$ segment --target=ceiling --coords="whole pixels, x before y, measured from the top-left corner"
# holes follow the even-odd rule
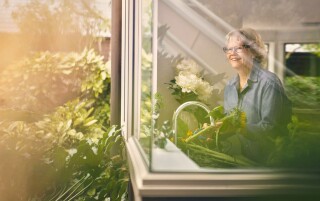
[[[211,10],[215,14],[224,19],[228,23],[233,26],[247,26],[262,30],[300,29],[320,29],[320,0],[222,0],[197,0]]]

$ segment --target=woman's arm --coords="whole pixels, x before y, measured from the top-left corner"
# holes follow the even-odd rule
[[[289,102],[284,92],[283,88],[276,83],[267,83],[261,95],[261,104],[260,102],[261,107],[260,109],[261,121],[256,124],[247,124],[247,132],[249,135],[256,134],[254,135],[261,134],[267,134],[272,136],[282,134],[287,131],[286,127],[288,122],[287,120],[288,118],[287,116],[292,114],[288,114],[288,107],[290,107]]]

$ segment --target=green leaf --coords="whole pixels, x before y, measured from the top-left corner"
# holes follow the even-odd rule
[[[59,147],[55,150],[54,157],[54,164],[55,168],[59,170],[60,169],[64,167],[66,163],[66,158],[67,158],[69,154],[68,153],[64,148],[60,147]]]
[[[121,182],[121,186],[120,189],[118,193],[118,195],[122,196],[123,195],[127,192],[128,184],[128,182],[124,182],[122,184]]]
[[[89,195],[91,197],[95,196],[96,192],[96,189],[95,188],[91,188],[91,189],[87,191],[87,195]]]
[[[87,127],[92,125],[96,123],[98,121],[94,119],[95,120],[91,120],[91,121],[85,123],[85,124],[83,125]]]

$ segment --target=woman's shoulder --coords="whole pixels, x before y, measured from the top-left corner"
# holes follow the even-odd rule
[[[279,78],[276,74],[265,69],[260,68],[259,71],[259,80],[262,82],[266,82],[264,83],[269,84],[273,85],[273,84],[282,86],[282,84]]]
[[[229,79],[228,80],[226,83],[227,87],[228,86],[236,85],[239,81],[239,79],[238,75],[234,75]]]

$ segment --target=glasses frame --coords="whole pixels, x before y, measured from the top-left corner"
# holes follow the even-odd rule
[[[244,49],[246,49],[250,48],[250,45],[240,45],[242,46],[237,46],[229,48],[225,47],[223,47],[223,51],[227,54],[229,54],[234,52],[239,53]]]

